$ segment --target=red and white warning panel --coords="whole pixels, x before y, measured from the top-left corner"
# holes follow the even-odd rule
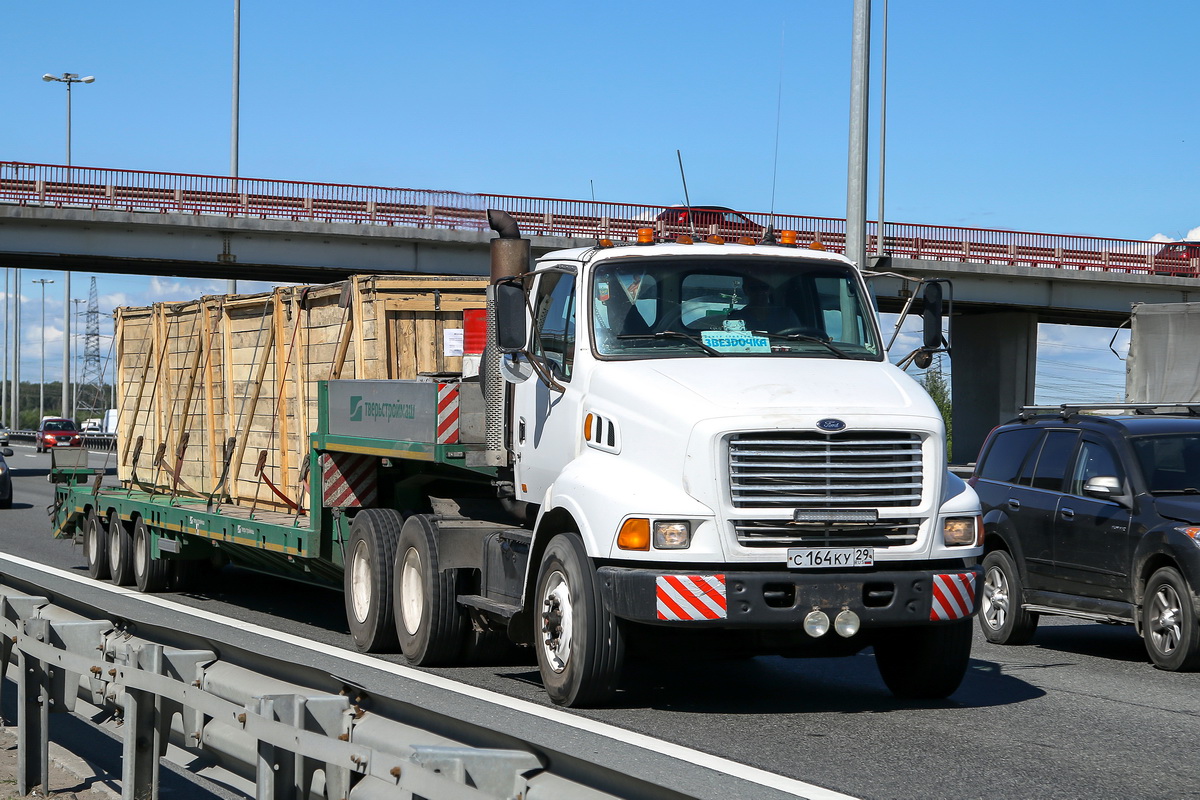
[[[933,599],[930,617],[931,621],[943,621],[960,619],[968,617],[974,612],[976,593],[976,575],[972,573],[955,573],[953,574],[935,574],[933,582]]]
[[[727,615],[725,575],[670,575],[656,577],[657,619],[671,621],[687,621],[725,619]]]
[[[454,444],[459,442],[459,383],[438,383],[437,438],[437,444]]]
[[[347,453],[327,453],[321,455],[323,491],[323,505],[328,508],[353,508],[374,506],[378,491],[376,467],[379,459],[373,456]]]

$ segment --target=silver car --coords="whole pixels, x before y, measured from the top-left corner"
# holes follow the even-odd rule
[[[13,487],[10,469],[4,458],[13,456],[13,451],[6,447],[0,449],[0,508],[10,508],[13,501]]]
[[[6,447],[9,446],[9,430],[6,425],[0,424],[0,446]]]

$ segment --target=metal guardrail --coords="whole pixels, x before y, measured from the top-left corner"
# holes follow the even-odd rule
[[[447,689],[453,682],[340,651],[277,633],[256,633],[252,625],[196,613],[165,600],[98,583],[0,553],[0,671],[17,683],[18,792],[48,792],[49,714],[74,712],[101,720],[122,740],[121,798],[156,798],[161,757],[187,764],[187,770],[255,797],[360,800],[609,800],[675,800],[753,796],[765,800],[801,797],[852,800],[838,793],[728,762],[726,771],[714,771],[715,756],[687,764],[669,748],[660,753],[640,748],[639,735],[617,730],[605,735],[615,751],[602,754],[595,722],[547,710],[539,721],[521,709],[523,701]],[[375,675],[361,666],[366,659],[388,668]],[[570,724],[553,722],[552,714],[561,714]],[[440,708],[430,697],[448,697]]]
[[[116,449],[116,434],[94,433],[83,433],[83,446],[89,450],[102,452]],[[30,430],[10,430],[8,434],[10,440],[34,442],[36,438],[36,431]]]
[[[0,162],[0,200],[25,205],[236,216],[264,219],[304,220],[486,231],[485,208],[498,208],[511,212],[525,234],[625,240],[635,238],[637,228],[655,224],[664,237],[689,232],[685,226],[655,220],[668,207],[648,205],[274,180],[8,162]],[[1200,275],[1200,258],[1190,258],[1160,242],[1058,234],[888,222],[883,225],[884,252],[892,256],[963,262],[1097,271],[1192,276]],[[727,229],[718,224],[700,232],[736,235],[768,227],[798,230],[802,241],[820,241],[828,250],[844,251],[845,219],[744,211],[746,222]],[[874,253],[879,224],[867,221],[868,252]]]

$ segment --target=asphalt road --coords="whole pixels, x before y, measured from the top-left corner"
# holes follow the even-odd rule
[[[919,703],[895,701],[879,679],[870,652],[842,659],[802,660],[767,658],[696,663],[668,660],[630,669],[624,687],[613,707],[574,713],[863,798],[1200,798],[1200,760],[1195,755],[1200,726],[1200,674],[1171,674],[1152,668],[1132,628],[1051,619],[1044,622],[1029,647],[998,647],[976,635],[972,667],[961,688],[946,701]],[[339,594],[229,569],[206,591],[174,596],[177,601],[219,614],[279,629],[336,647],[351,648]],[[46,510],[53,487],[45,480],[50,458],[14,442],[15,507],[0,512],[0,546],[7,552],[60,568],[84,570],[84,557],[78,545],[50,538]],[[500,666],[429,670],[501,694],[548,706],[531,659]],[[104,456],[93,453],[92,466],[104,466]]]

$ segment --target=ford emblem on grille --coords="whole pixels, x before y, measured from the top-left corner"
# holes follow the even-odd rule
[[[827,418],[819,421],[818,420],[817,427],[823,431],[830,432],[838,432],[844,430],[846,427],[846,423],[841,420],[832,418]]]

